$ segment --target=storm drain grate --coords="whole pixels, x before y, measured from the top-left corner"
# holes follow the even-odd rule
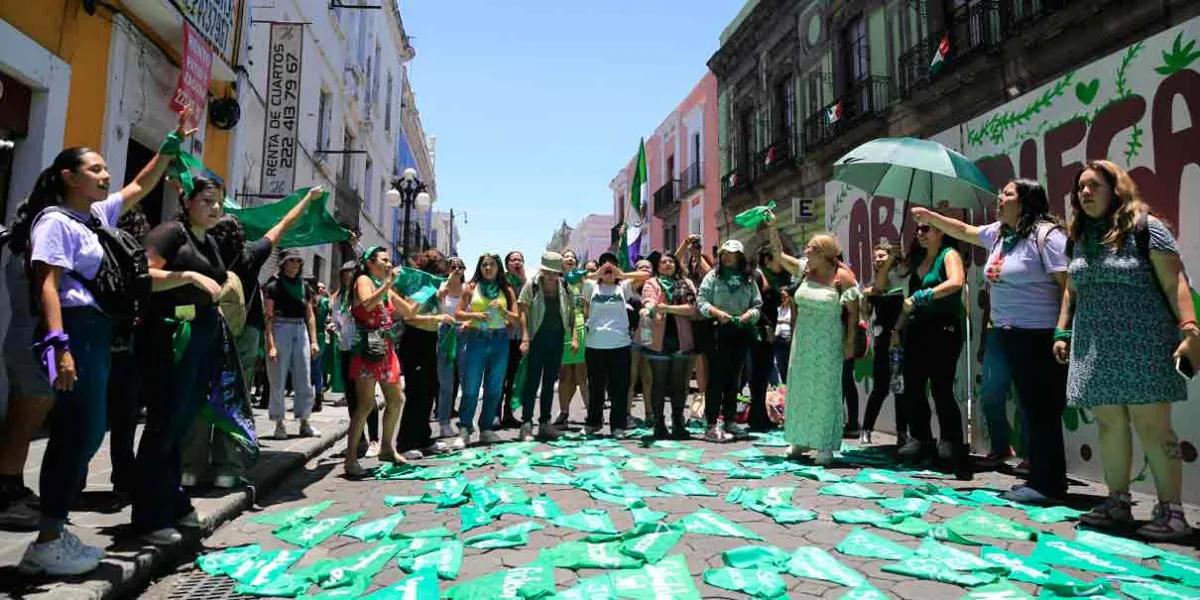
[[[234,592],[234,588],[237,582],[227,577],[215,577],[200,571],[196,571],[183,576],[174,584],[170,593],[167,597],[170,600],[217,600],[248,599],[252,597]]]

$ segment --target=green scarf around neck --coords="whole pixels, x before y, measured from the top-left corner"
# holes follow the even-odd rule
[[[500,295],[500,286],[498,282],[494,281],[481,280],[478,285],[478,289],[483,297],[488,300],[496,300]]]
[[[298,301],[302,303],[306,301],[306,297],[304,285],[299,278],[289,278],[281,274],[277,280],[287,293]]]
[[[1094,219],[1084,215],[1081,216],[1083,225],[1082,234],[1082,239],[1085,256],[1093,258],[1100,254],[1104,245],[1103,239],[1109,234],[1111,228],[1111,224],[1107,218],[1103,219]]]
[[[678,282],[678,279],[659,275],[656,278],[663,292],[666,299],[666,304],[671,305],[674,301],[675,291],[675,287]]]
[[[722,265],[718,268],[717,275],[718,279],[722,281],[727,286],[733,288],[738,288],[745,284],[747,280],[746,274],[740,271]]]

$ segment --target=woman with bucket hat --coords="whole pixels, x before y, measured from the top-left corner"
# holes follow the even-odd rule
[[[532,424],[535,395],[539,398],[539,426],[538,437],[544,440],[557,439],[561,434],[549,420],[554,397],[554,388],[561,367],[562,351],[569,335],[572,352],[577,351],[579,342],[575,324],[574,300],[563,280],[563,257],[556,252],[544,252],[537,277],[528,280],[520,291],[519,303],[522,337],[519,348],[521,353],[526,356],[526,370],[522,389],[515,391],[523,401],[520,436],[523,441],[532,439]]]
[[[275,424],[273,439],[287,440],[288,434],[283,422],[286,414],[285,399],[286,383],[290,373],[294,389],[294,415],[300,422],[299,436],[304,437],[316,437],[320,434],[311,425],[308,420],[313,408],[315,393],[310,371],[312,364],[311,357],[317,353],[316,320],[311,300],[311,291],[302,278],[304,263],[302,254],[293,248],[279,251],[279,276],[264,287],[264,307],[268,325],[266,329],[267,372],[271,390],[268,416]]]
[[[758,286],[754,284],[742,242],[728,239],[720,248],[718,254],[718,266],[707,274],[701,284],[697,301],[698,312],[704,317],[715,321],[715,340],[707,355],[710,383],[705,412],[707,427],[704,440],[712,442],[728,442],[744,432],[734,422],[739,382],[755,324],[759,317],[762,301]],[[724,416],[724,429],[718,428],[718,419]]]

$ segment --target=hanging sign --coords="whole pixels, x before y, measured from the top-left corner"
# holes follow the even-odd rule
[[[270,42],[268,48],[268,72],[266,98],[266,115],[264,127],[263,158],[260,194],[286,196],[293,190],[298,150],[297,137],[299,121],[299,103],[303,42],[303,25],[296,24],[272,23],[270,33]]]
[[[185,22],[183,29],[183,48],[182,57],[177,85],[169,103],[172,111],[179,112],[188,107],[194,111],[189,119],[188,126],[195,126],[199,120],[207,100],[213,58],[214,54],[205,41],[189,23]]]

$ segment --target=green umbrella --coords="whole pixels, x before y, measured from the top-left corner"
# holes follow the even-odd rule
[[[934,141],[907,138],[880,138],[864,144],[849,152],[835,163],[834,179],[856,187],[871,195],[886,196],[910,203],[933,207],[946,200],[952,207],[974,209],[988,206],[996,200],[997,192],[978,168],[965,156]]]

